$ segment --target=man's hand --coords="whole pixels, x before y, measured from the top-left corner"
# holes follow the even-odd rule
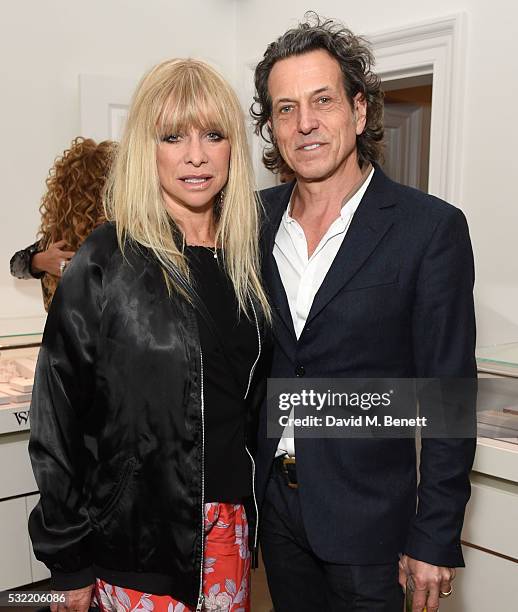
[[[57,603],[51,604],[50,608],[51,612],[88,612],[90,606],[94,584],[93,584],[86,587],[79,589],[67,591],[60,591],[60,593],[64,593],[67,597],[67,604]]]
[[[37,253],[32,257],[31,264],[31,272],[36,273],[45,272],[57,277],[61,277],[62,271],[62,261],[66,263],[72,258],[75,253],[74,251],[70,251],[62,250],[67,244],[65,240],[61,240],[50,245],[47,250]]]
[[[439,598],[441,593],[451,593],[452,588],[451,583],[455,576],[455,569],[439,566],[435,566],[403,555],[399,562],[399,582],[405,591],[407,578],[411,578],[415,587],[412,610],[414,612],[422,612],[426,606],[427,612],[436,612],[439,608]]]

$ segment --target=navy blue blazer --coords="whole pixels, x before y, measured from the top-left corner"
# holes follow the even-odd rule
[[[273,307],[275,342],[270,377],[281,378],[299,375],[315,378],[412,378],[445,377],[476,378],[475,323],[473,297],[474,267],[468,228],[462,211],[434,197],[393,182],[377,167],[334,261],[316,295],[302,333],[297,341],[285,293],[272,252],[275,236],[295,183],[284,184],[261,192],[266,218],[262,229],[263,274]],[[463,566],[460,536],[466,504],[470,494],[469,476],[476,445],[475,439],[423,439],[420,461],[420,484],[417,488],[415,442],[411,439],[300,439],[296,440],[297,475],[303,519],[312,548],[321,559],[334,563],[357,564],[391,563],[400,552],[439,566]],[[266,437],[266,410],[264,406],[260,417],[257,458],[257,495],[261,505],[278,441]]]

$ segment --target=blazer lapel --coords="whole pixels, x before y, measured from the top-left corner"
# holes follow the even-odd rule
[[[340,248],[315,297],[306,322],[307,325],[351,279],[374,250],[393,223],[395,199],[391,198],[388,180],[379,167],[375,165],[375,172],[358,208]]]
[[[285,185],[285,189],[280,192],[272,203],[268,202],[268,195],[264,194],[264,198],[267,202],[267,219],[265,223],[263,267],[264,271],[264,279],[269,292],[269,295],[274,311],[282,322],[291,336],[296,342],[296,337],[287,297],[273,253],[276,235],[283,215],[288,205],[295,182]]]

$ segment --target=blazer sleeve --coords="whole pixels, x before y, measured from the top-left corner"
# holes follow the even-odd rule
[[[405,551],[410,557],[440,566],[455,567],[464,565],[460,541],[465,508],[470,495],[469,475],[473,462],[476,445],[476,400],[475,321],[473,295],[474,275],[473,255],[466,220],[461,211],[451,206],[446,215],[437,225],[427,248],[419,270],[413,319],[413,341],[417,378],[438,378],[443,391],[451,394],[446,403],[443,395],[443,409],[447,405],[456,410],[466,424],[471,425],[471,433],[462,438],[422,438],[417,511],[410,528]],[[422,404],[431,400],[423,396],[420,400],[423,409],[432,414],[437,407]],[[464,381],[461,392],[456,388],[455,379]]]
[[[74,257],[63,276],[55,295],[48,315],[37,365],[30,413],[31,429],[29,451],[36,480],[41,494],[40,501],[30,515],[29,530],[36,557],[47,565],[51,572],[52,589],[69,590],[84,587],[94,582],[88,543],[91,528],[83,497],[85,454],[83,427],[94,395],[96,348],[103,300],[103,269],[95,260],[92,242],[87,241]]]

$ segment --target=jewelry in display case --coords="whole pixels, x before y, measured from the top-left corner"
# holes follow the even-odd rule
[[[34,334],[19,334],[0,336],[0,434],[4,434],[29,429],[29,412],[34,376],[38,353],[41,342],[41,333]]]

